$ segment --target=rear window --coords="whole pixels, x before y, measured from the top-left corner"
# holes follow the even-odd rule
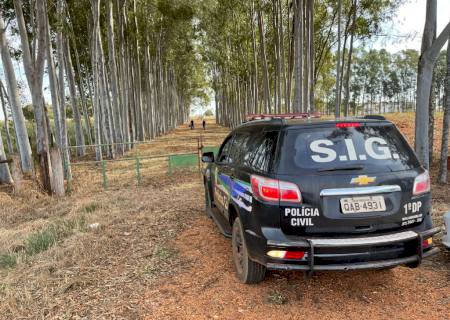
[[[360,125],[362,126],[344,128],[328,127],[305,129],[287,129],[281,150],[279,174],[294,174],[301,170],[313,170],[322,171],[355,168],[372,171],[400,171],[418,167],[419,163],[413,152],[403,137],[393,125],[371,126]]]

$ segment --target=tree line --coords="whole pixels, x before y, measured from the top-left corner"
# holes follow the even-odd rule
[[[195,50],[195,27],[192,21],[195,13],[187,1],[87,0],[76,1],[56,0],[0,0],[0,49],[5,77],[0,84],[1,101],[5,118],[12,120],[14,140],[10,136],[9,120],[4,123],[9,155],[16,152],[20,155],[20,163],[23,173],[34,175],[34,155],[38,163],[41,186],[49,193],[55,192],[55,185],[62,185],[57,170],[62,159],[65,179],[71,179],[67,108],[70,103],[75,131],[76,156],[82,156],[86,154],[85,145],[95,145],[96,159],[101,160],[105,157],[112,159],[119,156],[132,147],[134,142],[155,138],[187,120],[190,105],[193,99],[203,94],[202,64]],[[18,58],[23,65],[32,102],[36,150],[32,150],[21,101],[13,60]],[[0,182],[12,183],[8,165],[0,164]],[[44,101],[43,88],[44,73],[48,78],[52,101]],[[18,54],[11,45],[12,33],[21,42]],[[0,160],[6,160],[4,146],[0,142]],[[47,107],[47,102],[51,103],[51,111]]]
[[[381,23],[392,18],[401,1],[329,0],[295,0],[291,1],[273,0],[253,0],[249,1],[227,0],[205,0],[201,13],[203,56],[207,63],[215,92],[216,107],[219,123],[231,126],[239,124],[247,113],[298,112],[326,111],[329,104],[339,101],[339,106],[336,110],[336,116],[340,116],[341,110],[347,110],[351,97],[350,82],[355,51],[354,46],[357,41],[364,41],[381,33]]]
[[[22,172],[34,175],[35,156],[44,190],[52,194],[55,185],[61,185],[57,168],[62,167],[64,179],[71,179],[68,125],[73,122],[76,156],[85,156],[87,143],[95,146],[97,160],[119,157],[138,141],[155,138],[187,120],[192,102],[208,103],[208,85],[213,89],[217,123],[233,128],[242,122],[248,113],[321,112],[338,117],[359,114],[416,110],[416,151],[422,163],[428,168],[432,156],[435,112],[444,110],[444,133],[441,148],[441,181],[445,181],[450,110],[449,91],[449,51],[441,51],[450,34],[450,22],[439,35],[436,29],[437,0],[428,0],[422,5],[426,12],[426,20],[420,53],[410,49],[391,54],[385,50],[364,50],[363,45],[382,35],[384,22],[392,20],[403,0],[179,0],[0,0],[0,50],[5,77],[0,82],[0,101],[7,119],[4,132],[8,154],[19,153]],[[14,58],[22,64],[32,102],[35,142],[31,144],[17,83],[18,76],[13,66]],[[11,182],[8,164],[0,163],[0,169],[0,182]],[[43,91],[44,76],[48,78],[52,101],[45,101]],[[7,158],[1,138],[0,162]],[[73,118],[68,121],[68,107]]]
[[[277,113],[302,112],[311,114],[318,111],[338,117],[358,114],[412,111],[416,112],[416,130],[415,149],[422,164],[428,169],[432,158],[434,127],[434,115],[437,110],[444,110],[444,138],[441,146],[440,181],[446,181],[448,142],[449,93],[448,52],[440,52],[450,35],[450,21],[438,35],[436,30],[437,10],[437,0],[426,0],[418,10],[426,10],[426,21],[423,34],[421,51],[407,50],[392,54],[384,50],[363,50],[361,43],[368,43],[373,37],[383,36],[382,28],[383,22],[392,20],[402,1],[354,0],[287,0],[252,0],[248,1],[228,0],[205,0],[201,18],[202,40],[205,45],[203,55],[207,65],[215,95],[216,115],[218,123],[232,128],[245,120],[245,115],[251,113]]]

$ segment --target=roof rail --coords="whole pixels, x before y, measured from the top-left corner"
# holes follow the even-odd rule
[[[320,118],[321,114],[319,112],[315,112],[311,114],[309,113],[295,113],[273,114],[250,114],[246,116],[246,122],[250,121],[259,120],[264,120],[285,119],[299,119],[316,118]]]
[[[366,115],[362,118],[366,119],[377,120],[385,120],[387,119],[383,116],[379,115]]]

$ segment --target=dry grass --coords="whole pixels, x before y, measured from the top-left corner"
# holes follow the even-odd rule
[[[139,313],[135,311],[137,298],[143,295],[150,285],[162,276],[172,274],[184,266],[175,263],[177,255],[171,244],[177,233],[186,226],[202,212],[203,206],[200,177],[196,170],[181,170],[167,176],[167,159],[143,159],[141,165],[142,181],[140,187],[136,186],[134,161],[107,164],[109,190],[103,192],[101,180],[101,169],[93,165],[73,166],[74,179],[71,194],[63,199],[50,198],[37,191],[37,187],[30,182],[17,194],[0,192],[0,201],[3,209],[0,214],[0,318],[71,318],[77,316],[110,318],[114,316],[132,318]],[[148,144],[142,145],[126,156],[133,156],[137,151],[143,157],[178,152],[197,152],[197,135],[212,135],[216,146],[228,131],[215,126],[207,131],[192,130],[183,127]],[[67,225],[82,219],[83,227]]]

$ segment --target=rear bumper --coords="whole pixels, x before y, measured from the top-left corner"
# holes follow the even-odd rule
[[[405,231],[374,236],[339,238],[296,237],[296,239],[270,240],[266,240],[265,253],[250,252],[251,258],[265,265],[268,269],[279,270],[301,270],[310,272],[328,270],[332,271],[341,270],[379,269],[408,264],[420,264],[422,260],[438,252],[439,248],[423,248],[423,240],[427,239],[440,232],[440,228],[434,228],[422,232],[414,231]],[[267,252],[272,250],[299,251],[305,252],[305,256],[302,260],[280,259],[267,256]],[[255,246],[250,245],[250,251]]]

